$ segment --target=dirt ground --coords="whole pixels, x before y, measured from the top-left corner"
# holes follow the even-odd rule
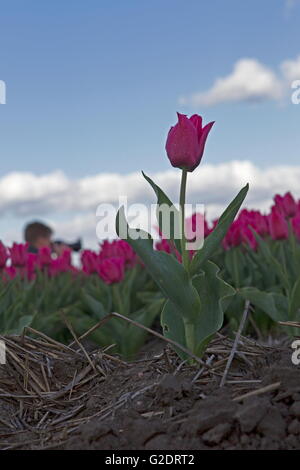
[[[291,339],[277,347],[268,347],[257,344],[253,340],[241,337],[237,353],[228,373],[225,386],[220,385],[233,342],[219,334],[210,345],[202,364],[191,366],[181,361],[165,343],[152,341],[136,362],[126,363],[104,351],[89,352],[82,346],[72,349],[54,342],[48,338],[6,337],[7,355],[7,364],[0,366],[0,449],[127,449],[172,450],[225,449],[300,449],[300,366],[293,365],[291,358]]]

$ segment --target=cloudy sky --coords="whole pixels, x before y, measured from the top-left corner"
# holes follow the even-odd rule
[[[216,216],[244,183],[249,180],[251,188],[247,203],[249,207],[267,208],[274,193],[291,190],[300,198],[300,106],[291,102],[293,80],[300,80],[300,53],[299,36],[300,2],[296,0],[254,0],[247,2],[236,0],[187,0],[86,0],[53,0],[49,2],[34,0],[1,0],[0,5],[0,79],[6,82],[6,105],[0,104],[0,131],[1,153],[0,180],[0,238],[6,241],[21,239],[23,226],[26,221],[39,218],[53,224],[59,236],[71,239],[82,234],[87,245],[96,245],[96,207],[101,202],[118,203],[118,195],[127,195],[130,202],[154,202],[151,192],[139,172],[143,170],[153,176],[176,200],[179,172],[170,167],[164,151],[165,138],[169,127],[176,122],[176,110],[186,114],[200,113],[205,121],[216,120],[201,167],[190,177],[189,196],[191,201],[204,203],[211,218]]]

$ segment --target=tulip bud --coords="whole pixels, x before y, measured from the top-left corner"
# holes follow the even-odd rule
[[[298,239],[300,240],[300,214],[296,216],[292,219],[292,224],[293,230]]]
[[[126,267],[132,267],[136,264],[137,258],[135,253],[129,244],[124,240],[115,240],[111,242],[105,240],[101,246],[101,250],[99,256],[100,261],[109,258],[124,258],[124,260]]]
[[[23,244],[13,243],[12,247],[9,249],[12,265],[12,266],[17,267],[23,267],[26,265],[28,256],[28,244]]]
[[[202,128],[202,118],[198,115],[194,115],[189,118],[183,114],[177,113],[178,117],[178,123],[173,127],[169,131],[166,143],[166,151],[172,166],[180,168],[192,172],[199,165],[202,158],[207,137],[214,123],[213,121]]]
[[[165,252],[166,253],[171,254],[172,252],[171,246],[169,242],[165,239],[160,240],[162,241],[156,243],[155,248],[156,246],[156,250]]]
[[[4,280],[13,280],[17,275],[17,271],[15,267],[13,266],[7,266],[4,271],[5,275],[4,276]]]
[[[33,253],[28,253],[27,261],[26,266],[26,276],[29,281],[33,280],[35,278],[36,274],[36,269],[39,264],[39,262],[37,254]]]
[[[77,271],[73,267],[71,263],[71,250],[68,250],[68,249],[63,251],[63,252],[60,256],[55,259],[51,259],[51,263],[49,266],[49,272],[50,276],[55,276],[61,273],[69,272],[73,272]]]
[[[268,219],[271,238],[275,240],[283,239],[287,239],[289,234],[288,227],[287,223],[282,213],[275,207],[273,207]]]
[[[226,251],[232,247],[234,247],[238,246],[242,243],[243,237],[242,239],[242,234],[243,226],[240,220],[235,220],[231,225],[227,233],[222,242],[223,247]]]
[[[98,274],[106,284],[112,284],[117,283],[122,281],[124,277],[124,258],[107,258],[100,262],[98,268]]]
[[[51,264],[52,259],[51,255],[51,251],[49,247],[47,246],[42,246],[38,251],[38,263],[40,268],[42,268]]]
[[[277,208],[287,217],[293,217],[297,214],[297,210],[298,210],[297,204],[292,195],[289,191],[284,196],[276,195],[274,198],[275,203]]]
[[[98,255],[94,252],[90,250],[84,250],[81,255],[81,257],[82,269],[84,273],[89,275],[97,272],[97,266],[99,262],[99,255]]]
[[[194,213],[191,217],[187,218],[185,222],[185,233],[187,240],[193,240],[201,238],[208,236],[210,232],[207,221],[204,214],[199,213]]]
[[[3,269],[6,265],[6,263],[8,258],[8,254],[7,249],[4,244],[0,241],[0,269]]]

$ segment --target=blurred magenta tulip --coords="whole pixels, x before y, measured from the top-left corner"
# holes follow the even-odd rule
[[[160,240],[162,241],[157,242],[155,246],[157,251],[162,251],[166,253],[171,254],[172,252],[171,246],[169,242],[165,239]]]
[[[135,253],[129,244],[124,240],[117,240],[109,241],[105,240],[101,245],[99,257],[100,261],[109,258],[123,258],[125,263],[126,267],[131,267],[136,264],[137,258]]]
[[[6,265],[7,260],[9,256],[8,257],[8,253],[7,249],[4,244],[0,241],[0,269],[3,269]]]
[[[40,248],[38,252],[38,263],[40,268],[42,268],[50,265],[52,260],[51,251],[51,250],[48,246],[44,246]]]
[[[49,268],[49,272],[50,276],[54,276],[67,272],[77,272],[76,267],[75,269],[72,265],[71,254],[71,250],[66,249],[63,252],[60,256],[55,259],[52,259],[50,264],[48,268]]]
[[[28,244],[23,244],[13,243],[12,247],[10,248],[9,249],[11,260],[12,266],[17,267],[23,267],[26,265],[28,256]]]
[[[202,117],[195,114],[189,118],[185,115],[178,113],[178,122],[175,126],[171,128],[168,134],[166,144],[166,151],[172,166],[187,170],[191,172],[199,165],[202,158],[207,137],[214,123],[215,122],[211,122],[202,128]]]
[[[207,221],[206,220],[205,215],[204,215],[200,213],[194,213],[193,215],[186,219],[185,224],[185,233],[187,240],[193,241],[193,240],[208,236],[210,232]]]
[[[300,240],[300,213],[292,219],[292,224],[293,230],[298,239]]]
[[[82,252],[81,256],[82,270],[85,274],[89,275],[97,272],[97,268],[99,261],[99,255],[91,250],[86,249]]]
[[[227,250],[233,247],[239,246],[242,242],[242,232],[243,226],[239,219],[232,223],[225,237],[222,242],[223,247],[226,251]]]
[[[161,251],[165,252],[169,254],[173,253],[176,257],[177,259],[180,263],[182,262],[182,258],[180,254],[173,243],[164,238],[162,238],[162,240],[156,243],[155,247],[157,251]]]
[[[4,271],[4,275],[3,279],[6,280],[13,280],[17,275],[17,271],[15,267],[11,266],[7,266]]]
[[[274,200],[277,208],[287,217],[294,217],[297,213],[298,209],[297,204],[295,200],[290,192],[287,192],[284,196],[276,195],[275,194]]]
[[[24,273],[20,272],[21,276],[24,275],[26,276],[28,280],[32,281],[36,276],[36,269],[39,265],[39,261],[40,261],[37,254],[33,253],[28,253],[26,267],[26,272]]]
[[[122,281],[124,277],[124,262],[125,262],[124,258],[118,258],[108,258],[101,261],[98,266],[98,273],[102,280],[107,284],[112,284],[117,283]]]
[[[278,210],[275,205],[275,207],[273,207],[271,213],[268,218],[270,233],[271,236],[273,240],[287,239],[289,234],[288,227],[288,225],[284,216],[280,210]]]

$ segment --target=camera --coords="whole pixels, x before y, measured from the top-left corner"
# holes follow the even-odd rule
[[[82,243],[80,237],[78,240],[73,243],[68,243],[62,240],[56,240],[55,239],[54,244],[58,245],[62,245],[63,244],[69,247],[72,251],[77,252],[79,252],[82,248]]]

